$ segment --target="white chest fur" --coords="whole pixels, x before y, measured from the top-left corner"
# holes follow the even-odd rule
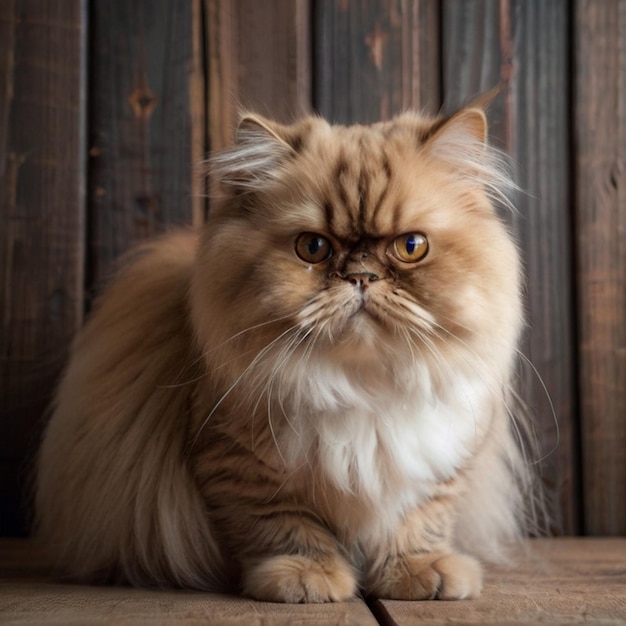
[[[315,462],[327,480],[349,497],[367,501],[378,508],[384,508],[390,521],[430,495],[434,484],[452,478],[477,448],[490,416],[489,388],[480,378],[463,373],[458,375],[444,393],[438,394],[433,389],[427,372],[389,388],[380,385],[371,387],[354,381],[340,371],[309,371],[301,392],[307,394],[308,400],[299,402],[299,412],[293,417],[293,427],[284,442],[288,460],[296,466],[315,456]]]

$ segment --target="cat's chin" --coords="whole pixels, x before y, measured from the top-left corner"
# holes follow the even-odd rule
[[[334,338],[329,352],[335,359],[348,363],[360,363],[366,362],[370,359],[380,357],[381,352],[389,345],[390,338],[388,332],[376,317],[366,310],[362,308],[358,313],[352,316]]]

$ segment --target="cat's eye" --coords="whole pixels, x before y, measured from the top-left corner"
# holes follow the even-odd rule
[[[332,248],[329,240],[319,234],[306,232],[299,235],[295,244],[295,251],[299,258],[308,263],[316,264],[328,259],[332,254]]]
[[[424,258],[428,252],[429,246],[427,238],[422,233],[407,233],[396,238],[391,245],[391,251],[397,259],[403,262],[410,263],[418,262]]]

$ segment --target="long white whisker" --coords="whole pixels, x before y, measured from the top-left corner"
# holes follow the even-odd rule
[[[554,453],[560,442],[560,432],[555,409],[552,400],[545,384],[534,365],[522,352],[516,349],[516,353],[529,365],[540,384],[547,399],[549,404],[552,417],[555,424],[557,439],[555,445],[550,451],[539,459],[533,460],[529,457],[528,453],[524,444],[524,437],[519,427],[518,420],[506,402],[504,404],[515,432],[520,448],[520,452],[526,463],[533,465],[539,464]],[[460,343],[481,362],[486,371],[490,371],[490,369],[485,361],[478,356],[475,351],[471,349],[469,345],[459,337],[443,326],[435,322],[435,326]],[[518,397],[518,402],[523,405],[523,402],[510,384],[506,384],[510,394]],[[495,372],[491,371],[495,378]]]
[[[250,371],[254,368],[263,357],[286,335],[294,330],[294,326],[286,330],[264,347],[230,386],[226,392],[221,397],[214,406],[199,428],[191,444],[190,450],[192,451],[201,433],[211,418],[215,413],[219,407],[246,375]]]
[[[239,331],[221,343],[216,346],[210,348],[210,350],[216,350],[221,348],[230,342],[239,337],[247,333],[260,328],[289,319],[293,318],[292,313],[287,315],[276,318],[257,324],[251,326]]]
[[[541,386],[548,401],[551,413],[551,416],[555,425],[556,435],[556,441],[551,450],[539,459],[533,462],[533,464],[540,464],[552,455],[558,448],[560,444],[560,429],[556,412],[552,399],[544,382],[538,371],[530,359],[519,350],[516,349],[517,354],[530,366]]]

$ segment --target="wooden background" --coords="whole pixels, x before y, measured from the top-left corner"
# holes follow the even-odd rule
[[[520,367],[521,395],[537,416],[543,447],[541,466],[546,481],[558,494],[556,529],[567,534],[626,535],[626,0],[145,0],[0,0],[0,498],[0,535],[26,533],[28,515],[20,504],[32,452],[73,333],[79,328],[115,259],[129,246],[175,223],[201,223],[209,207],[195,166],[207,151],[224,147],[231,139],[236,107],[245,106],[285,121],[313,109],[339,123],[375,121],[410,107],[449,111],[504,80],[507,88],[490,109],[492,140],[513,156],[516,179],[525,191],[516,199],[519,212],[509,218],[523,250],[527,274],[526,302],[529,324],[522,349],[533,364]],[[541,376],[559,419],[557,427]]]

